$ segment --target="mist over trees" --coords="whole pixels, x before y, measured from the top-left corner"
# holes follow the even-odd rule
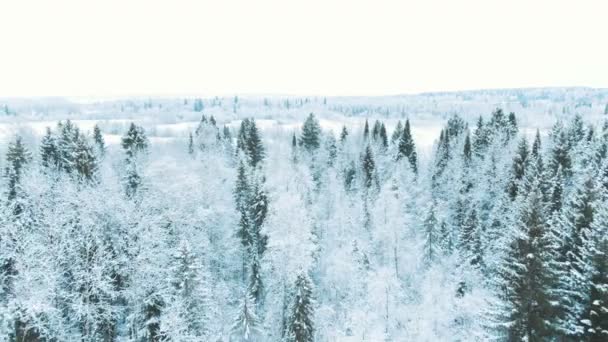
[[[427,161],[421,158],[409,118],[403,117],[392,130],[381,118],[366,121],[362,130],[345,125],[335,132],[323,130],[315,113],[302,118],[300,125],[281,135],[266,136],[254,118],[244,118],[236,128],[205,112],[211,104],[198,99],[183,104],[200,115],[200,120],[184,139],[181,149],[169,155],[159,153],[144,127],[131,122],[116,145],[110,145],[99,125],[89,133],[68,120],[46,129],[38,144],[30,147],[21,136],[10,137],[2,163],[0,214],[0,336],[7,341],[292,341],[606,341],[608,337],[608,123],[593,127],[578,114],[557,122],[547,135],[522,133],[517,115],[499,108],[472,121],[452,114],[438,136]],[[228,103],[233,113],[243,112],[244,101],[236,97]],[[281,106],[304,106],[296,101]]]

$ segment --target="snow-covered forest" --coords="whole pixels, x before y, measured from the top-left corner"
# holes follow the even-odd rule
[[[274,97],[83,99],[0,100],[0,197],[0,341],[214,341],[221,342],[405,341],[608,341],[608,91],[583,88],[555,88],[441,93],[372,98]]]

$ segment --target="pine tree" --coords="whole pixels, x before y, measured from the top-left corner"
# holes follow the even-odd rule
[[[417,157],[415,145],[411,134],[410,127],[409,119],[407,119],[399,143],[398,149],[397,160],[399,160],[402,158],[407,158],[414,173],[417,173]]]
[[[255,313],[255,303],[254,298],[250,295],[246,295],[243,300],[240,309],[231,329],[231,333],[230,342],[263,342],[262,329],[262,323]]]
[[[310,153],[314,153],[318,149],[320,145],[320,141],[321,129],[319,123],[316,119],[313,113],[310,113],[304,123],[302,127],[302,131],[300,139],[302,145],[306,151]]]
[[[289,316],[288,322],[287,341],[292,342],[310,342],[314,341],[314,335],[313,316],[314,314],[312,292],[312,285],[307,275],[301,273],[297,278],[295,284],[293,304],[290,317]]]
[[[99,156],[103,158],[106,152],[105,140],[104,139],[100,129],[97,123],[94,127],[93,132],[93,137]]]

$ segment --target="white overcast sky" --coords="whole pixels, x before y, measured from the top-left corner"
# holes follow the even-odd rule
[[[577,86],[608,87],[608,1],[483,0],[359,1],[311,0],[301,1],[279,0],[156,1],[108,0],[0,0],[0,96],[105,96],[197,94],[206,95],[251,94],[374,95],[488,88],[548,86]]]

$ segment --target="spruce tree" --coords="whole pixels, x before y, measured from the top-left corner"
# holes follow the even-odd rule
[[[292,161],[294,164],[298,162],[298,149],[297,138],[295,132],[294,132],[292,136],[291,143],[291,153]]]
[[[580,339],[585,335],[586,326],[582,321],[589,298],[589,271],[591,267],[587,252],[586,240],[592,236],[593,230],[592,226],[596,209],[597,191],[594,176],[587,171],[575,184],[573,191],[562,210],[562,216],[558,226],[556,236],[560,237],[559,248],[560,291],[562,294],[560,303],[561,331],[570,338]]]
[[[250,233],[253,238],[255,243],[253,246],[259,257],[261,257],[267,248],[268,240],[268,236],[262,233],[262,229],[268,212],[268,197],[263,184],[263,180],[255,181],[251,189],[251,196],[249,206],[249,215],[251,222]]]
[[[234,195],[236,206],[236,208],[240,215],[239,227],[236,235],[241,239],[241,242],[245,248],[251,244],[251,239],[249,231],[250,230],[249,211],[249,199],[251,196],[249,182],[247,178],[247,172],[245,166],[241,160],[237,169],[237,177]]]
[[[327,164],[330,168],[331,167],[333,166],[336,160],[338,153],[337,145],[336,144],[336,140],[333,134],[333,133],[327,136],[325,143],[325,148],[327,152]]]
[[[6,164],[4,175],[6,179],[8,188],[7,195],[8,202],[15,200],[18,196],[24,169],[31,159],[31,154],[25,146],[20,136],[16,136],[15,140],[8,145],[6,157]]]
[[[250,295],[245,295],[241,305],[238,314],[235,319],[231,331],[230,342],[264,342],[262,334],[262,321],[257,316],[255,312],[255,303],[254,298]]]
[[[74,150],[74,154],[73,167],[79,179],[88,182],[94,182],[96,179],[98,164],[96,155],[92,147],[85,136],[81,134],[78,138]]]
[[[366,189],[370,189],[374,185],[376,184],[375,167],[376,169],[373,153],[370,146],[368,144],[362,157],[363,182]]]
[[[516,153],[513,161],[509,183],[507,189],[507,191],[511,199],[511,200],[515,200],[518,193],[518,189],[523,178],[526,170],[529,163],[529,152],[527,140],[523,137],[518,144]]]
[[[399,143],[397,156],[397,160],[400,160],[402,158],[407,158],[410,164],[411,169],[415,173],[417,173],[417,155],[415,145],[411,134],[410,127],[409,119],[407,119]]]
[[[321,130],[320,125],[318,121],[315,117],[313,113],[310,113],[304,123],[302,127],[302,131],[300,139],[302,145],[306,151],[310,153],[314,153],[320,146],[320,140]]]
[[[391,143],[394,144],[398,143],[400,140],[403,133],[403,126],[401,120],[399,120],[391,136]]]
[[[531,180],[531,192],[523,197],[510,243],[506,246],[504,259],[498,272],[499,276],[498,291],[505,306],[498,310],[499,324],[505,328],[504,339],[510,341],[542,341],[555,339],[556,313],[554,309],[554,304],[558,299],[557,294],[554,290],[557,282],[557,275],[555,271],[554,258],[555,253],[554,246],[546,219],[546,208],[540,188],[540,175],[536,174]]]
[[[146,152],[149,144],[143,128],[132,123],[131,123],[128,130],[121,140],[121,145],[127,156],[127,160],[135,157],[142,152]]]
[[[162,296],[154,295],[147,299],[144,306],[144,322],[146,328],[144,334],[146,341],[153,342],[158,342],[162,341],[162,334],[160,324],[160,319],[164,303]]]
[[[541,155],[541,139],[539,130],[537,128],[531,151],[531,156],[536,159],[537,157],[538,159]]]
[[[479,219],[476,208],[472,208],[465,216],[461,226],[459,241],[459,245],[461,260],[469,263],[472,265],[481,265],[483,261],[483,253],[481,244],[480,227]]]
[[[137,169],[137,164],[133,162],[126,163],[126,172],[124,177],[124,181],[125,193],[128,198],[134,198],[142,191],[143,181]]]
[[[344,186],[345,190],[349,192],[354,190],[355,188],[355,181],[357,172],[356,171],[356,167],[354,161],[351,161],[346,167],[343,172]]]
[[[555,124],[551,133],[552,145],[549,152],[547,166],[554,176],[560,168],[565,177],[569,177],[571,175],[572,163],[570,152],[570,147],[566,133],[559,122]]]
[[[465,137],[465,139],[463,147],[463,161],[465,165],[465,167],[469,167],[471,165],[472,159],[472,151],[469,132]]]
[[[369,138],[369,126],[367,118],[365,121],[363,133],[363,137],[364,141],[367,141]]]
[[[100,157],[102,157],[105,155],[106,151],[105,141],[98,125],[96,124],[93,129],[93,137],[95,145],[97,149],[97,151]]]
[[[508,116],[508,121],[507,134],[509,138],[515,137],[517,134],[518,130],[518,126],[516,117],[514,113],[515,112],[510,112]]]
[[[231,145],[232,141],[232,134],[229,127],[226,125],[224,125],[223,128],[223,139],[230,143]]]
[[[375,142],[379,141],[380,133],[381,124],[379,120],[375,120],[374,124],[372,128],[372,140]]]
[[[251,121],[248,134],[247,147],[249,157],[251,166],[255,168],[259,164],[264,160],[265,153],[260,134],[255,122],[252,118]]]
[[[568,147],[572,147],[576,145],[584,139],[585,135],[585,129],[583,120],[581,114],[576,114],[570,123],[569,128],[567,133],[568,139]]]
[[[195,151],[194,149],[194,145],[193,136],[191,132],[189,133],[188,142],[188,154],[192,156],[192,154],[193,156]]]
[[[254,119],[249,119],[247,118],[242,121],[237,137],[237,151],[240,151],[245,157],[249,165],[254,168],[258,166],[263,160],[265,156],[265,150],[257,127]]]
[[[558,168],[551,180],[549,186],[550,186],[549,193],[549,202],[550,200],[549,212],[551,215],[560,213],[563,205],[563,196],[564,176],[561,167]]]
[[[312,293],[312,285],[307,275],[301,274],[296,278],[294,293],[293,304],[290,316],[288,322],[287,341],[292,342],[314,342],[314,332],[313,317],[314,313]]]
[[[59,152],[56,143],[55,138],[52,133],[50,127],[46,127],[46,132],[44,136],[41,141],[40,150],[41,161],[43,167],[52,169],[57,167],[59,164]]]
[[[476,128],[474,133],[473,142],[473,150],[475,154],[478,158],[483,158],[487,149],[489,145],[489,140],[487,128],[484,122],[483,117],[480,116],[477,122]]]
[[[255,303],[259,305],[263,304],[264,288],[261,275],[261,267],[258,255],[254,252],[251,256],[249,271],[249,278],[248,291],[251,295],[255,301]]]
[[[132,122],[128,130],[121,140],[121,145],[126,155],[125,168],[126,166],[126,173],[124,177],[125,191],[127,198],[134,198],[140,193],[143,182],[138,170],[138,163],[137,159],[139,155],[146,153],[148,148],[148,140],[143,129]]]
[[[423,225],[424,229],[424,245],[423,260],[427,266],[432,264],[440,255],[441,237],[439,224],[436,215],[436,206],[434,202],[429,208],[424,219]]]
[[[386,128],[383,122],[380,127],[379,134],[379,139],[383,148],[387,148],[388,146],[388,140]]]
[[[59,122],[58,127],[59,136],[57,140],[57,146],[59,157],[59,168],[69,174],[73,172],[74,156],[74,152],[77,140],[80,135],[79,129],[68,119],[65,123]]]
[[[345,143],[346,139],[347,139],[348,135],[349,134],[347,129],[346,126],[343,126],[340,135],[340,141],[342,144]]]
[[[608,193],[604,188],[604,200],[601,205],[597,205],[597,211],[592,224],[592,229],[589,236],[585,237],[586,254],[585,257],[588,258],[590,266],[589,273],[590,291],[586,307],[583,312],[582,322],[586,329],[586,335],[589,341],[598,342],[605,341],[608,336],[608,205],[606,195]]]
[[[179,318],[179,326],[175,327],[170,326],[175,322],[171,322],[167,324],[175,332],[171,335],[176,335],[173,339],[179,340],[182,338],[191,338],[195,337],[201,339],[207,334],[207,329],[206,325],[211,317],[206,302],[208,298],[207,288],[207,284],[203,277],[201,265],[199,258],[192,250],[188,242],[182,241],[172,259],[170,272],[171,276],[169,280],[172,286],[172,306],[168,308],[174,316]]]
[[[17,221],[21,217],[25,210],[24,204],[21,199],[25,196],[21,188],[23,174],[31,158],[30,153],[23,143],[21,136],[16,136],[15,140],[9,143],[6,158],[6,164],[4,175],[8,187],[7,191],[8,217],[0,217],[2,223],[7,226],[12,222]],[[0,234],[0,244],[3,248],[0,251],[0,293],[8,298],[11,294],[13,289],[13,277],[18,273],[15,256],[11,256],[9,250],[14,249],[15,238],[7,234]],[[16,325],[22,321],[17,320]],[[9,248],[5,247],[12,246]]]

